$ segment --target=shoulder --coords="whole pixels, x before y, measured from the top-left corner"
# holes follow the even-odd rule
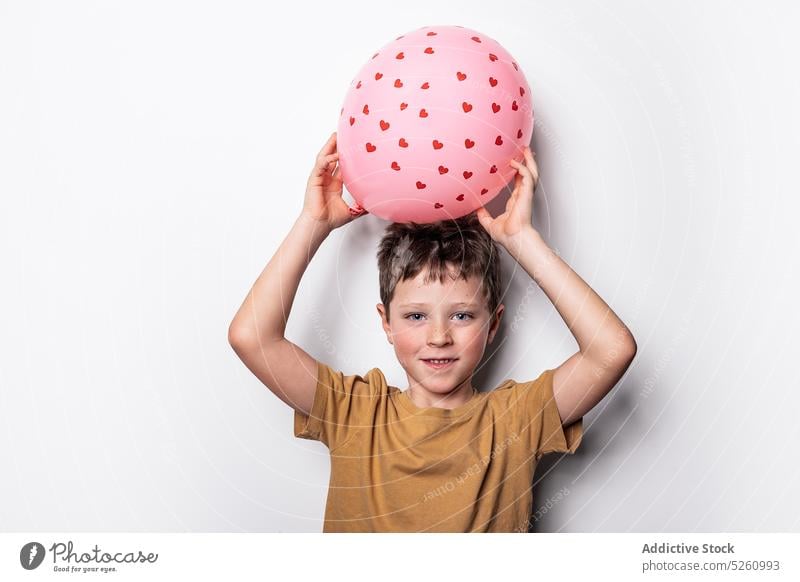
[[[552,390],[552,380],[553,370],[544,370],[535,379],[524,381],[518,381],[514,379],[505,380],[488,394],[487,400],[490,406],[499,411],[512,411],[516,414],[527,414],[531,411],[536,409]]]
[[[326,388],[333,392],[343,394],[356,394],[364,396],[375,396],[389,393],[391,389],[382,370],[377,367],[370,368],[366,373],[347,373],[320,361],[318,361],[318,388]]]
[[[517,397],[524,394],[541,392],[546,391],[548,381],[552,383],[553,370],[543,370],[534,380],[518,381],[514,379],[506,379],[489,393],[491,398],[499,400]]]

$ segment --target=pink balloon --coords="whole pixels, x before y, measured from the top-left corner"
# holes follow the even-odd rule
[[[486,204],[500,192],[516,174],[516,169],[508,165],[511,159],[523,161],[523,150],[530,142],[534,122],[530,88],[520,67],[500,44],[483,34],[460,26],[429,26],[402,35],[376,52],[353,80],[344,100],[337,129],[337,146],[342,179],[355,201],[372,214],[391,221],[425,223],[463,216]]]

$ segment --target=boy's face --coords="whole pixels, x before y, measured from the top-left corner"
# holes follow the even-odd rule
[[[479,363],[487,346],[493,339],[497,331],[504,307],[501,303],[493,314],[489,313],[480,280],[475,276],[466,280],[450,277],[442,284],[438,280],[427,284],[423,282],[426,273],[422,271],[415,278],[398,282],[390,306],[391,323],[387,322],[384,304],[377,305],[388,340],[394,347],[397,357],[409,377],[409,387],[420,385],[429,393],[445,396],[466,384],[471,392],[471,376]],[[429,366],[423,359],[456,358],[454,362],[439,369]]]

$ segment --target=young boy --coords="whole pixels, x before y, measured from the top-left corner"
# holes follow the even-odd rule
[[[362,375],[346,375],[318,361],[284,337],[286,320],[306,266],[329,232],[366,213],[362,208],[351,209],[343,202],[335,132],[320,152],[308,182],[303,211],[239,309],[229,329],[229,343],[248,368],[282,400],[294,409],[294,435],[323,442],[331,454],[331,474],[323,532],[527,532],[532,507],[531,484],[538,459],[550,452],[574,453],[582,439],[582,419],[616,384],[636,354],[635,338],[604,301],[547,246],[532,225],[532,200],[539,172],[529,147],[523,153],[525,163],[510,162],[517,170],[513,192],[503,214],[493,219],[483,207],[465,218],[432,224],[391,224],[378,250],[381,302],[377,307],[385,333],[409,379],[406,391],[389,385],[378,367]],[[544,371],[533,382],[507,380],[490,392],[478,392],[472,383],[473,374],[497,332],[504,309],[497,242],[505,248],[546,293],[578,342],[579,350],[558,367]]]

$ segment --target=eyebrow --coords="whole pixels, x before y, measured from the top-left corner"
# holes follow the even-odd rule
[[[411,302],[413,303],[408,303],[400,305],[399,308],[414,307],[427,307],[430,305],[426,303]],[[450,305],[451,307],[460,306],[464,306],[474,308],[478,308],[477,304],[464,302],[457,302]]]

